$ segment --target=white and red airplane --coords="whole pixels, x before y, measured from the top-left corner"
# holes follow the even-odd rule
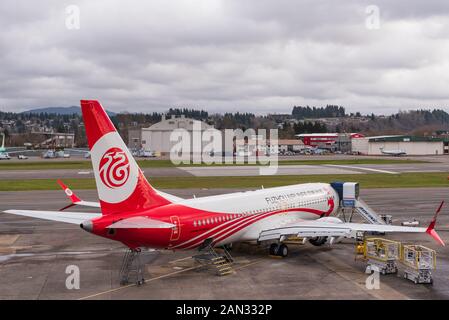
[[[122,242],[131,249],[150,248],[176,250],[197,248],[207,243],[213,246],[220,246],[245,241],[266,242],[271,243],[270,253],[284,256],[288,255],[288,247],[281,242],[290,235],[309,239],[312,244],[319,245],[337,237],[355,237],[360,232],[405,232],[428,233],[440,244],[445,245],[434,229],[437,216],[441,209],[441,204],[428,228],[396,226],[376,224],[346,223],[335,217],[330,217],[338,210],[340,203],[339,193],[328,183],[309,183],[188,199],[183,199],[157,190],[151,186],[140,169],[103,108],[97,100],[82,100],[81,104],[100,203],[87,202],[80,199],[61,183],[61,185],[74,204],[101,208],[101,213],[19,210],[7,210],[6,213],[76,224],[80,225],[82,229],[105,238]]]

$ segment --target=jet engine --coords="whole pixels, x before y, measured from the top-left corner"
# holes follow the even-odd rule
[[[315,246],[319,246],[323,245],[327,242],[328,238],[327,236],[320,236],[322,237],[318,237],[310,238],[309,241],[310,243]]]
[[[321,236],[317,237],[314,237],[309,239],[309,241],[312,245],[316,246],[320,246],[325,244],[328,243],[331,245],[336,241],[335,237]],[[335,217],[324,217],[317,220],[318,221],[334,223],[342,223],[344,222],[340,219]]]

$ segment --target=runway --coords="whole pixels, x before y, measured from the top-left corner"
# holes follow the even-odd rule
[[[213,176],[255,176],[259,175],[263,172],[262,167],[256,166],[221,166],[219,167],[181,167],[180,169],[194,176],[202,177]],[[326,174],[355,174],[362,173],[355,170],[349,170],[345,168],[331,167],[324,165],[278,165],[275,175],[303,175]]]
[[[78,179],[87,178],[94,178],[93,169],[54,169],[52,170],[0,170],[0,179],[9,180],[38,179],[61,179],[80,178]],[[142,169],[147,177],[181,176],[191,176],[191,174],[185,171],[175,167],[171,168],[146,168]]]
[[[440,162],[436,163],[391,164],[351,165],[278,165],[275,175],[309,175],[332,174],[358,174],[381,173],[393,174],[413,172],[449,172],[449,163]],[[199,166],[197,167],[173,167],[151,168],[143,168],[144,174],[148,177],[179,176],[196,176],[200,177],[215,176],[256,176],[261,174],[260,166]],[[56,179],[79,178],[94,178],[92,169],[56,169],[54,170],[0,170],[0,179],[9,180],[36,179]]]
[[[364,263],[354,260],[354,248],[351,241],[329,247],[315,247],[308,245],[293,247],[290,256],[284,259],[275,259],[268,257],[263,249],[246,246],[237,247],[232,253],[236,260],[236,273],[226,277],[218,277],[210,270],[197,267],[189,257],[195,252],[145,252],[146,265],[145,278],[149,281],[143,286],[120,287],[118,283],[118,273],[124,248],[121,244],[101,238],[85,232],[76,226],[4,214],[0,215],[0,299],[230,299],[449,299],[449,249],[439,247],[426,235],[404,235],[402,239],[415,241],[438,250],[438,269],[434,275],[435,282],[433,286],[416,285],[393,275],[381,277],[381,290],[368,290],[365,286]],[[425,226],[431,218],[440,200],[447,197],[449,188],[422,188],[416,189],[376,189],[362,190],[362,198],[372,207],[381,212],[393,214],[395,224],[416,216]],[[62,191],[32,191],[28,192],[0,192],[0,210],[11,209],[37,209],[56,210],[68,204]],[[80,267],[81,281],[80,290],[68,290],[65,286],[65,270],[70,264]],[[167,190],[180,197],[201,196],[230,192],[228,189],[191,189],[175,190]],[[438,225],[439,233],[445,241],[449,242],[449,208],[445,206]],[[86,200],[96,200],[96,190],[82,190],[77,193]],[[87,209],[73,208],[70,210],[83,211]]]

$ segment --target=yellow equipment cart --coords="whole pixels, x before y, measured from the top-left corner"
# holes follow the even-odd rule
[[[382,275],[389,274],[393,274],[398,272],[397,262],[400,258],[401,248],[400,242],[390,240],[381,238],[365,238],[363,244],[363,254],[364,258],[367,262],[367,272],[371,273],[372,270],[378,270]]]
[[[419,245],[403,245],[402,250],[402,254],[401,259],[402,263],[406,266],[404,273],[404,278],[408,279],[414,282],[415,284],[422,283],[433,284],[432,272],[436,267],[436,254],[435,250],[430,249],[426,247]]]

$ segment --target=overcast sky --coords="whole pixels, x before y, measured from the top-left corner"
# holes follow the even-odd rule
[[[260,113],[275,112],[279,113],[290,112],[293,105],[317,105],[336,104],[345,106],[349,111],[367,113],[391,113],[406,109],[439,107],[449,111],[449,1],[396,0],[392,1],[355,1],[213,0],[168,0],[36,1],[2,0],[0,4],[0,110],[21,111],[36,107],[79,105],[79,99],[89,98],[98,99],[111,111],[145,112],[162,111],[174,106],[202,108],[210,112],[241,111]],[[68,5],[77,5],[80,11],[78,30],[72,14],[65,12]],[[376,13],[368,5],[377,5],[381,19],[376,21]]]

